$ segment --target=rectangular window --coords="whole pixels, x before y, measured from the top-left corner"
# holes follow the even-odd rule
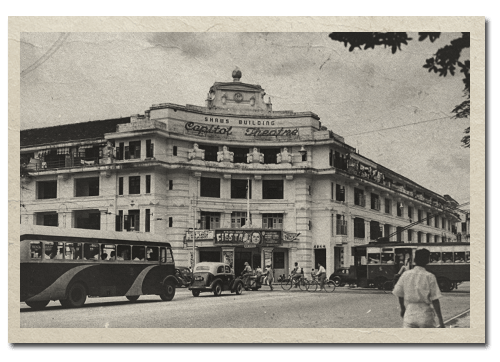
[[[467,230],[467,224],[466,222],[462,222],[461,225],[461,229],[464,234]]]
[[[37,182],[37,198],[40,199],[50,199],[57,198],[57,180],[52,180],[54,181],[41,181]]]
[[[336,217],[336,234],[339,235],[347,235],[347,220],[345,220],[345,216],[343,215],[337,214]]]
[[[251,187],[252,183],[250,180],[238,179],[231,179],[231,198],[236,199],[246,199],[247,197],[247,188],[248,186],[249,190],[248,196],[251,200],[252,196],[252,192],[251,194],[252,189]]]
[[[375,221],[370,221],[370,238],[371,240],[375,240],[379,238],[380,237],[382,237],[383,231],[382,227],[379,222]]]
[[[90,178],[81,178],[75,179],[75,196],[78,197],[95,196],[99,196],[99,177],[94,177]]]
[[[408,242],[411,242],[412,240],[412,236],[413,234],[412,230],[408,230]]]
[[[169,223],[169,227],[173,227],[173,217],[169,217],[168,221]]]
[[[409,206],[408,207],[408,217],[409,219],[413,219],[413,207]]]
[[[384,203],[385,205],[385,213],[390,214],[391,214],[391,209],[392,203],[390,199],[386,198],[385,199]]]
[[[437,243],[439,242],[438,237],[439,239],[438,235],[434,235],[434,242]]]
[[[236,163],[247,163],[247,155],[249,152],[249,148],[243,148],[229,147],[229,152],[233,152],[234,154],[233,162]]]
[[[220,213],[212,212],[203,212],[202,210],[201,215],[201,223],[200,228],[204,230],[212,230],[218,228],[220,228]]]
[[[427,243],[431,243],[431,235],[430,234],[426,234],[426,241]]]
[[[245,212],[232,212],[231,215],[231,228],[240,228],[246,225],[246,218],[247,213]]]
[[[363,190],[362,190],[355,188],[354,189],[354,204],[360,206],[365,207],[366,202],[365,197]]]
[[[74,211],[74,227],[77,228],[85,229],[100,230],[100,226],[101,222],[100,217],[100,211],[97,209],[90,209],[86,210],[78,210]]]
[[[346,155],[339,153],[341,152],[335,151],[334,157],[333,164],[334,167],[340,169],[347,170],[347,159]]]
[[[200,182],[200,196],[203,197],[207,197],[220,198],[220,180],[219,178],[215,178],[201,177]]]
[[[84,260],[99,260],[99,244],[95,244],[85,243],[83,244],[84,248],[83,250],[84,252]]]
[[[217,154],[219,150],[219,147],[217,146],[199,145],[199,149],[205,150],[205,161],[217,161]]]
[[[56,211],[51,211],[53,212],[49,212],[37,213],[35,214],[36,220],[36,225],[51,226],[57,227],[58,225],[58,215]]]
[[[442,221],[442,229],[446,229],[446,220],[443,216]]]
[[[66,243],[65,246],[65,259],[77,260],[81,260],[82,258],[82,244],[80,243]]]
[[[274,213],[270,214],[263,214],[262,217],[262,224],[264,229],[279,229],[281,230],[283,226],[283,214],[279,213]]]
[[[145,247],[143,246],[132,246],[132,260],[135,261],[144,261],[145,259]]]
[[[339,184],[336,184],[336,201],[345,202],[345,187]]]
[[[281,152],[280,148],[263,148],[259,151],[264,155],[264,164],[276,164],[277,162],[277,154]]]
[[[371,194],[371,209],[375,210],[379,210],[380,212],[380,200],[379,195],[372,193]]]
[[[418,214],[418,221],[422,221],[422,210],[419,209],[417,212]]]
[[[173,146],[173,156],[177,156],[178,148],[177,146]]]
[[[355,218],[354,221],[354,237],[357,238],[365,238],[365,224],[364,219],[360,218]]]
[[[403,213],[403,207],[404,209],[403,203],[399,202],[397,202],[397,216],[402,217]]]
[[[123,195],[124,192],[123,187],[124,183],[123,182],[123,177],[119,177],[118,192],[119,195]]]
[[[119,214],[117,216],[116,214],[115,231],[123,231],[123,220],[124,222],[123,214],[123,210],[119,210]]]
[[[154,157],[154,142],[153,144],[149,138],[147,141],[146,139],[146,156],[147,158],[151,158]]]
[[[307,160],[307,152],[302,152],[301,155],[301,160],[302,162],[306,162]]]
[[[428,226],[432,226],[431,225],[432,214],[428,212],[427,214],[427,218],[426,222]]]
[[[129,141],[128,151],[126,146],[125,157],[127,159],[140,159],[141,157],[141,141],[132,141],[130,143]]]
[[[129,179],[129,194],[140,194],[140,176],[130,176]]]
[[[121,261],[126,260],[130,260],[131,252],[130,248],[131,249],[129,245],[118,245],[117,247],[117,251],[116,260]]]
[[[150,222],[151,218],[150,209],[146,209],[145,220],[145,232],[150,232]]]
[[[435,225],[433,225],[437,228],[439,228],[439,217],[437,216],[436,215],[434,219],[435,221]]]
[[[146,175],[146,194],[147,194],[151,193],[151,175]]]
[[[329,151],[329,166],[332,167],[334,166],[333,154],[333,150],[331,148]]]
[[[284,195],[283,180],[262,180],[262,191],[263,199],[283,199]]]
[[[30,255],[31,259],[41,259],[42,255],[42,242],[30,242]]]
[[[128,227],[127,231],[139,231],[140,229],[140,210],[129,210],[128,213]]]

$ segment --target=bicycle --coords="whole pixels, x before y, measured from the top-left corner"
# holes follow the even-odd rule
[[[300,290],[305,291],[303,290],[307,290],[308,286],[307,280],[302,276],[302,277],[298,279],[293,279],[290,275],[290,277],[283,279],[280,284],[283,290],[290,290],[293,286],[297,287],[298,286]]]
[[[334,291],[336,287],[335,282],[330,280],[327,277],[324,282],[324,291],[330,293]],[[308,282],[307,286],[308,286],[307,290],[311,292],[315,292],[320,285],[320,281],[315,277],[314,276],[313,280]]]

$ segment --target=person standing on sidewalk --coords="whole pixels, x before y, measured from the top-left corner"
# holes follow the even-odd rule
[[[267,279],[268,284],[270,287],[271,291],[273,291],[273,287],[272,285],[274,277],[272,267],[271,269],[271,265],[267,265],[266,270],[263,275],[265,275]]]
[[[319,263],[318,264],[318,269],[317,276],[320,283],[320,291],[324,289],[324,284],[326,276],[326,271],[324,267]]]
[[[412,270],[406,271],[402,274],[393,291],[393,294],[398,297],[401,309],[400,315],[403,319],[403,328],[434,328],[436,314],[439,321],[439,327],[444,329],[444,323],[441,311],[439,299],[442,296],[437,283],[436,277],[432,273],[425,271],[425,265],[429,264],[430,251],[426,249],[420,249],[415,252],[415,266]]]

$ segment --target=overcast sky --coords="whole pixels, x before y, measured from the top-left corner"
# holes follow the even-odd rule
[[[212,83],[232,81],[231,72],[237,65],[242,72],[242,82],[261,85],[272,100],[274,110],[312,111],[320,116],[323,126],[345,137],[345,142],[358,149],[359,153],[391,169],[440,194],[448,194],[462,204],[470,199],[470,150],[462,148],[460,140],[470,121],[449,119],[452,108],[463,101],[463,84],[460,76],[442,78],[421,67],[437,50],[458,35],[445,33],[434,43],[417,41],[417,36],[400,52],[393,54],[387,49],[349,52],[341,43],[330,40],[327,33],[73,33],[66,35],[59,33],[23,33],[21,40],[21,129],[34,128],[143,114],[152,104],[167,103],[203,105]],[[383,129],[417,122],[423,123],[387,130]]]

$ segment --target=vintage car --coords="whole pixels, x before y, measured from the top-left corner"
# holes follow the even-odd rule
[[[191,290],[194,297],[198,297],[201,292],[213,292],[215,296],[221,295],[222,291],[229,291],[238,295],[242,294],[244,288],[243,283],[239,277],[235,277],[235,275],[228,264],[217,262],[203,262],[196,264],[194,269],[192,282],[188,289]]]
[[[175,268],[175,276],[178,282],[178,287],[187,287],[191,284],[192,280],[192,273],[189,267],[179,267],[181,266]]]
[[[330,275],[329,280],[334,282],[336,286],[353,285],[357,283],[355,268],[356,267],[353,266],[349,267],[344,267],[338,268],[335,272]]]

